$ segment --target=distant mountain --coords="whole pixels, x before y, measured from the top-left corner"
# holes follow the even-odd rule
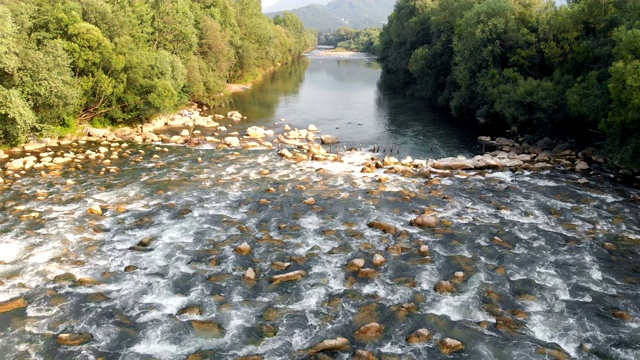
[[[281,0],[270,6],[266,6],[262,9],[264,13],[285,11],[300,8],[308,5],[315,4],[324,5],[328,4],[331,0]]]
[[[325,5],[312,4],[292,10],[308,28],[313,28],[323,32],[331,32],[343,26],[355,29],[361,29],[369,27],[382,27],[393,10],[396,0],[334,0]],[[266,14],[271,17],[283,12],[272,12]]]

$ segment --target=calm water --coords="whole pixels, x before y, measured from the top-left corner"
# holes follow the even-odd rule
[[[358,348],[373,352],[380,359],[444,358],[434,341],[449,337],[462,341],[466,348],[450,357],[470,359],[546,359],[545,351],[579,359],[638,359],[640,355],[640,221],[637,204],[629,199],[639,192],[594,176],[585,185],[577,182],[581,174],[558,170],[542,173],[482,172],[432,181],[392,176],[387,184],[375,181],[378,174],[360,174],[361,164],[372,154],[356,152],[345,155],[345,163],[291,163],[280,158],[273,150],[215,150],[208,146],[195,148],[132,144],[127,148],[111,147],[108,153],[120,154],[111,164],[121,170],[99,174],[105,165],[85,159],[41,175],[31,170],[0,187],[0,302],[23,296],[29,306],[0,314],[0,359],[183,359],[200,350],[201,359],[231,359],[255,354],[267,359],[314,359],[305,350],[323,340],[340,336],[350,340],[351,350],[326,354],[334,359],[349,359]],[[337,134],[348,144],[399,144],[403,155],[416,158],[475,153],[474,133],[443,122],[441,115],[416,102],[380,92],[376,86],[380,70],[367,58],[344,60],[311,57],[279,72],[249,93],[240,95],[232,106],[250,118],[232,128],[263,125],[279,130],[284,123],[303,128],[312,122],[325,133]],[[429,230],[409,226],[409,221],[426,209],[437,214],[442,224]],[[376,321],[385,327],[381,337],[366,343],[353,336],[362,325]],[[94,339],[81,346],[62,346],[55,341],[58,334],[88,332]],[[346,264],[358,257],[379,273],[373,278],[359,278]],[[434,286],[439,280],[451,280],[456,272],[465,272],[452,295],[435,293]],[[435,338],[423,344],[407,344],[406,337],[418,328],[430,329]],[[308,275],[294,282],[271,285],[272,276],[302,269]],[[373,219],[394,225],[405,232],[391,235],[366,226]],[[106,145],[89,143],[58,150],[78,154]],[[86,210],[95,203],[105,206],[104,216],[89,215]],[[243,256],[233,250],[244,241],[252,247],[252,254]],[[255,269],[257,281],[251,285],[242,279],[247,268]],[[381,254],[388,262],[379,268],[371,264],[374,254]],[[629,313],[632,320],[620,320],[612,315],[618,309]],[[430,246],[430,260],[418,252],[421,245]],[[508,243],[509,248],[491,242],[496,235]],[[290,262],[287,271],[271,265],[276,262]],[[604,242],[614,243],[616,250],[605,250]],[[317,201],[313,206],[302,203],[311,196]],[[142,239],[150,239],[147,246],[137,246]],[[37,212],[38,218],[22,217]]]

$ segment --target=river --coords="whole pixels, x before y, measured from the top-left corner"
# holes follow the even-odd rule
[[[0,314],[0,353],[4,359],[187,359],[232,359],[253,354],[265,359],[301,359],[324,358],[304,351],[327,339],[343,337],[350,341],[350,350],[327,353],[325,358],[350,359],[357,350],[367,350],[380,359],[446,358],[436,344],[447,337],[460,341],[465,347],[449,357],[473,359],[640,359],[640,219],[636,191],[596,174],[586,176],[570,170],[470,172],[464,175],[431,180],[391,175],[385,184],[375,180],[380,174],[360,174],[361,163],[372,154],[358,151],[344,154],[345,163],[291,162],[278,156],[275,150],[216,150],[211,146],[190,147],[130,144],[109,149],[122,155],[112,160],[118,171],[101,171],[105,166],[85,161],[43,174],[28,172],[0,187],[0,302],[18,298],[29,304]],[[368,57],[335,58],[313,54],[274,73],[251,91],[235,95],[229,109],[238,110],[249,119],[228,125],[237,130],[256,124],[280,131],[285,124],[302,129],[313,123],[325,134],[338,135],[345,147],[393,149],[394,156],[421,158],[477,154],[476,133],[419,102],[378,90],[379,66]],[[424,212],[436,214],[441,223],[431,230],[411,226],[409,221]],[[60,345],[58,334],[88,333],[93,338],[79,346]],[[384,329],[371,340],[354,335],[356,330],[375,321]],[[407,343],[407,337],[420,328],[428,329],[434,338],[422,343]],[[297,280],[273,285],[272,276],[300,270],[306,274]],[[105,144],[73,144],[59,151],[81,154]],[[374,219],[399,229],[391,234],[366,225]],[[453,293],[437,293],[433,288],[440,280],[451,280]],[[351,270],[346,264],[360,257],[370,275]],[[101,203],[104,215],[89,215],[86,209]],[[252,252],[243,256],[235,249],[246,241]],[[249,267],[257,276],[255,283],[242,279]],[[371,264],[376,253],[387,261],[379,266]]]

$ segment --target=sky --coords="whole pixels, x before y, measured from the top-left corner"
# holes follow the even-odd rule
[[[266,6],[270,6],[276,3],[279,0],[262,0],[262,6],[264,7]]]

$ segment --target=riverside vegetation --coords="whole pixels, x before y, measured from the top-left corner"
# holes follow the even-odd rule
[[[0,0],[0,144],[11,145],[22,143],[30,136],[56,136],[75,131],[78,124],[90,123],[100,126],[135,123],[178,108],[191,101],[212,105],[223,103],[226,83],[248,83],[282,63],[288,62],[316,44],[316,35],[306,28],[294,14],[288,12],[271,20],[261,13],[258,0],[155,0],[151,1],[135,0],[108,2],[101,0]]]
[[[399,0],[380,36],[380,59],[383,69],[383,83],[449,109],[456,116],[476,120],[527,138],[541,138],[545,136],[574,138],[583,144],[603,141],[610,160],[618,166],[640,168],[640,2],[607,0],[569,0],[567,5],[558,7],[551,2],[539,0]]]

